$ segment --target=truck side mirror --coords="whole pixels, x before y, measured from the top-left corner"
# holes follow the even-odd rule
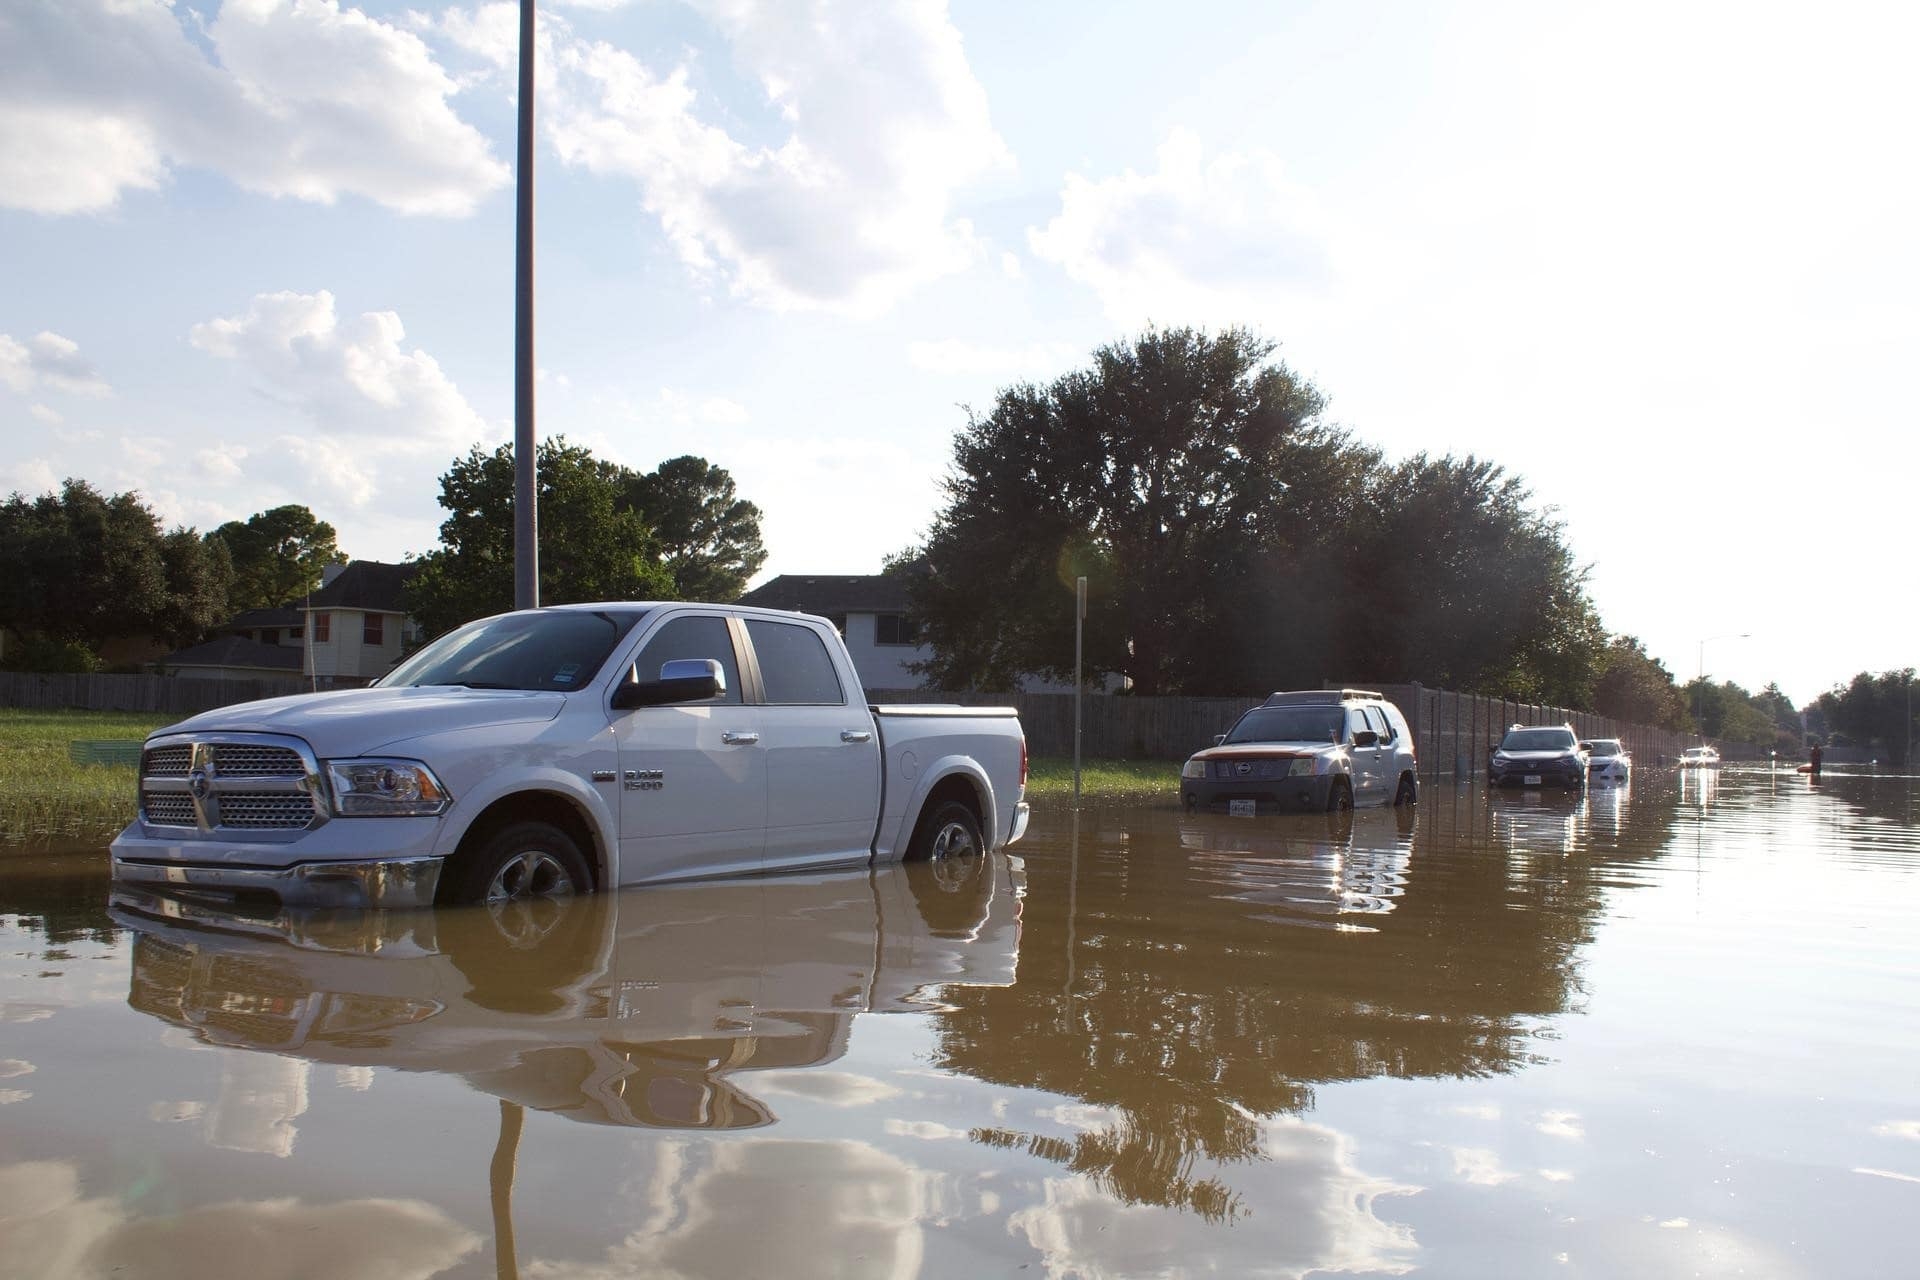
[[[1373,730],[1367,729],[1355,732],[1353,736],[1353,745],[1357,747],[1369,747],[1377,745],[1379,741],[1379,734]]]
[[[1213,736],[1213,745],[1221,745],[1225,743],[1227,736],[1226,734],[1217,734]]]
[[[727,686],[723,669],[718,661],[711,659],[676,659],[663,664],[658,681],[630,681],[617,686],[611,701],[614,708],[619,710],[706,700],[724,694]]]

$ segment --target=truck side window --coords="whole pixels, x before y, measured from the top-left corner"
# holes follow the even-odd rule
[[[715,704],[737,704],[742,701],[741,686],[731,633],[724,618],[715,616],[683,616],[669,620],[646,643],[635,662],[640,681],[659,680],[662,666],[667,662],[680,659],[713,659],[720,662],[726,681],[726,693],[711,701]]]
[[[823,642],[812,629],[800,625],[749,619],[746,625],[759,666],[767,704],[843,705],[846,700],[836,670]]]
[[[1395,737],[1394,729],[1380,708],[1368,705],[1364,710],[1370,725],[1379,736],[1379,741],[1383,743],[1391,743]]]

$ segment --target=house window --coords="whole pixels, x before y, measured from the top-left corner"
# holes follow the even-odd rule
[[[331,614],[326,612],[320,612],[313,615],[313,634],[315,643],[328,643],[330,639],[330,626]]]
[[[363,644],[367,646],[378,647],[384,644],[384,615],[370,612],[364,615],[363,628]]]
[[[916,646],[920,643],[918,627],[906,614],[882,613],[875,616],[875,645]]]

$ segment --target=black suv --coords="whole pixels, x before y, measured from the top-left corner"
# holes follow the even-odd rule
[[[1537,786],[1558,785],[1571,789],[1584,789],[1587,783],[1590,759],[1571,726],[1522,726],[1517,724],[1510,727],[1499,744],[1489,751],[1489,781],[1496,786]]]

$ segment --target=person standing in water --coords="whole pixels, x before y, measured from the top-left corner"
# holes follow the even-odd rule
[[[1820,778],[1823,752],[1822,747],[1816,742],[1810,746],[1810,776],[1815,779]]]

